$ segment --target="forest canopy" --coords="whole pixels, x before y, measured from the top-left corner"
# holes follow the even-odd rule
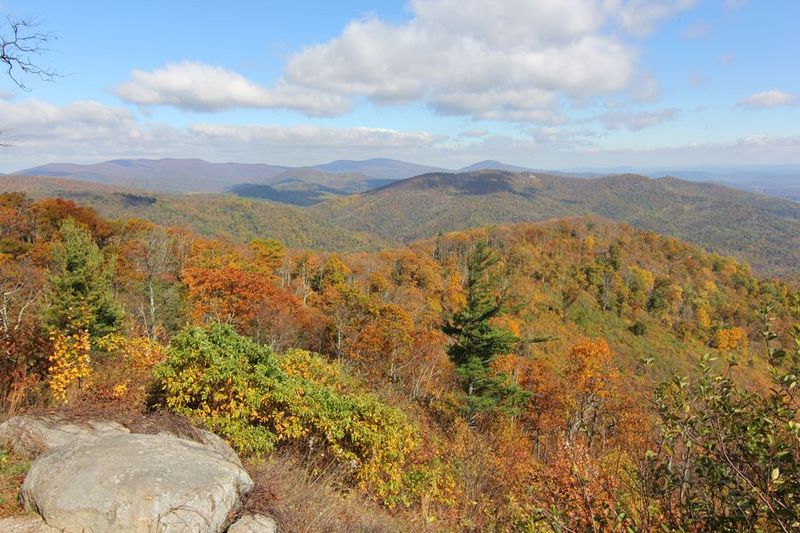
[[[293,454],[309,465],[336,464],[340,474],[337,491],[362,495],[399,519],[409,529],[591,531],[620,530],[792,530],[800,509],[800,425],[796,392],[800,358],[800,295],[790,283],[756,277],[746,265],[674,239],[593,217],[497,226],[457,232],[375,253],[332,254],[288,247],[267,235],[249,242],[214,239],[136,219],[111,220],[70,201],[0,193],[0,399],[4,413],[50,409],[99,409],[109,414],[159,412],[178,414],[223,436],[249,461],[280,453]]]

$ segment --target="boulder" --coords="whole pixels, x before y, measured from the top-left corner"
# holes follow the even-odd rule
[[[278,525],[273,517],[260,514],[252,514],[243,516],[233,523],[228,530],[228,533],[278,533]]]
[[[114,421],[72,421],[58,415],[20,415],[12,418],[0,425],[0,446],[32,458],[57,447],[76,442],[93,442],[111,436],[138,433]],[[215,434],[198,428],[191,428],[191,435],[177,433],[161,429],[158,434],[172,436],[176,438],[199,442],[214,450],[229,461],[241,466],[240,459],[226,441]]]
[[[0,519],[0,531],[4,533],[60,533],[61,530],[50,527],[38,516],[23,516],[10,518]]]
[[[157,434],[172,436],[177,438],[189,440],[194,442],[198,442],[215,451],[226,459],[240,466],[241,462],[237,454],[226,441],[214,433],[198,428],[194,428],[194,432],[193,439],[186,436],[165,431],[160,432]]]
[[[21,497],[25,505],[38,511],[49,526],[68,531],[110,531],[217,532],[223,530],[229,513],[237,507],[242,496],[252,488],[253,482],[241,466],[228,460],[215,450],[199,443],[166,435],[120,434],[93,440],[80,440],[54,448],[34,461],[22,486]]]
[[[24,415],[14,417],[0,425],[0,446],[30,457],[34,457],[51,449],[76,442],[93,442],[106,437],[126,434],[130,431],[120,424],[110,421],[73,422],[58,416],[43,416]]]

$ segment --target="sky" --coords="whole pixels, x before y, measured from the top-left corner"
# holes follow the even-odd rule
[[[6,75],[0,81],[0,173],[53,162],[90,163],[119,158],[199,157],[211,161],[257,162],[297,166],[334,160],[388,157],[455,169],[487,158],[535,168],[558,169],[632,167],[800,164],[800,3],[796,0],[562,0],[260,1],[85,1],[0,0],[0,15],[37,22],[36,30],[52,34],[47,51],[32,59],[61,74],[51,81],[22,76],[23,90]],[[9,36],[7,24],[0,35]]]

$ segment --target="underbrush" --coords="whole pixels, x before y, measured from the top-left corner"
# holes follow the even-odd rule
[[[336,463],[310,460],[288,452],[274,453],[262,461],[247,464],[248,468],[256,486],[248,496],[243,506],[242,512],[268,514],[275,518],[281,531],[304,532],[369,532],[380,533],[385,532],[426,531],[425,527],[418,523],[412,524],[409,517],[395,514],[349,490],[343,481],[348,476],[344,468]]]
[[[7,452],[2,448],[0,448],[0,519],[24,514],[25,510],[20,503],[18,495],[26,474],[30,466],[30,462],[18,454],[11,452]]]

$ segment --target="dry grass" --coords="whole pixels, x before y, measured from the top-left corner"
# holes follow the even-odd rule
[[[6,452],[0,447],[0,519],[15,516],[23,515],[25,512],[19,501],[19,491],[28,470],[30,466],[30,462],[26,460],[21,456],[10,452]]]
[[[420,524],[412,524],[410,518],[401,514],[394,514],[354,493],[348,491],[341,484],[340,480],[346,479],[346,473],[332,463],[323,464],[319,461],[300,460],[295,454],[284,452],[274,454],[262,462],[247,466],[256,485],[245,501],[242,512],[269,514],[275,518],[281,531],[340,533],[360,532],[389,533],[408,531],[425,531],[425,527]]]

